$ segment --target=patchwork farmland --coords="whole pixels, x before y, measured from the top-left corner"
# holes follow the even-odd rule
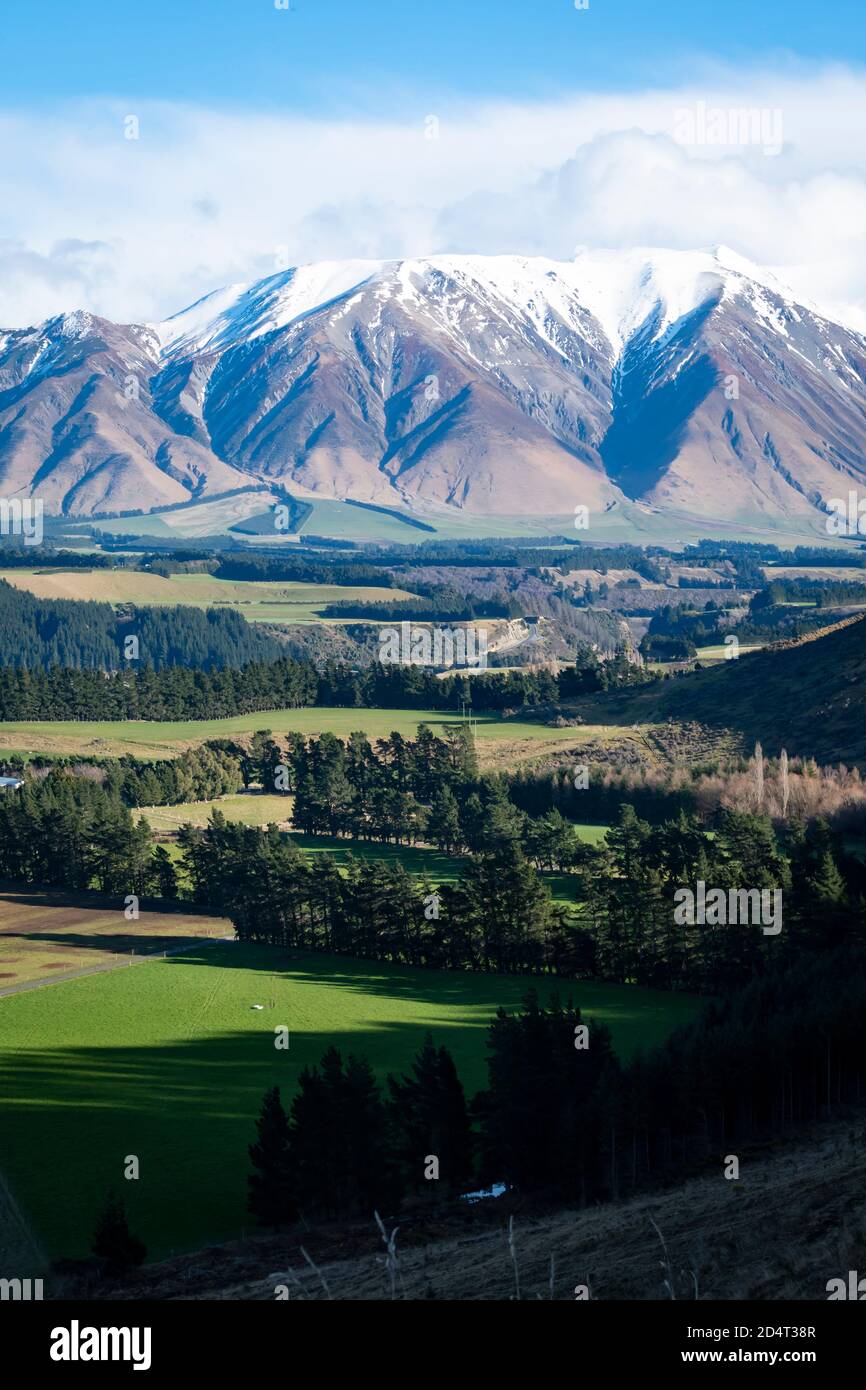
[[[0,995],[53,982],[87,970],[125,968],[179,947],[195,939],[215,939],[233,934],[230,922],[212,916],[186,912],[142,912],[137,920],[127,920],[117,903],[96,906],[91,894],[70,900],[68,895],[22,894],[0,893]]]

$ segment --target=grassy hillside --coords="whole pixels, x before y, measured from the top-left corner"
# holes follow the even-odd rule
[[[239,1234],[250,1221],[244,1210],[247,1151],[264,1088],[278,1083],[290,1097],[300,1069],[318,1061],[329,1045],[366,1054],[379,1075],[408,1067],[428,1030],[451,1049],[470,1095],[485,1083],[486,1026],[499,1004],[516,1006],[531,983],[546,995],[556,982],[458,972],[427,971],[213,940],[174,957],[0,999],[0,1167],[49,1254],[83,1254],[108,1188],[122,1186],[131,1222],[155,1257]],[[658,1042],[701,1007],[693,997],[607,984],[575,983],[570,990],[587,1015],[606,1021],[622,1055]],[[142,1169],[139,1181],[122,1182],[124,1156],[137,1154]],[[274,1027],[290,1028],[290,1050],[274,1049]]]
[[[373,740],[397,731],[407,738],[415,738],[419,724],[426,723],[437,733],[458,721],[454,712],[429,710],[307,707],[296,709],[266,710],[222,719],[179,721],[13,721],[0,724],[0,749],[19,752],[100,756],[130,755],[145,758],[174,757],[187,748],[210,739],[248,735],[265,728],[279,734],[296,731],[309,736],[328,731],[345,738],[354,731],[363,731]],[[538,755],[608,738],[617,743],[634,741],[635,732],[588,725],[562,729],[528,721],[504,720],[490,713],[472,718],[480,760],[515,761],[530,752]]]
[[[722,724],[741,730],[749,742],[760,738],[766,751],[775,755],[785,746],[790,754],[813,756],[823,762],[840,761],[866,763],[866,702],[863,695],[866,672],[866,623],[859,619],[792,644],[770,648],[674,683],[661,700],[660,712],[676,719],[695,719],[711,725]]]
[[[863,694],[866,675],[866,620],[856,617],[792,643],[778,644],[632,694],[614,695],[580,704],[585,718],[620,724],[694,721],[712,728],[735,730],[747,748],[760,739],[767,754],[777,755],[784,746],[789,754],[866,767],[866,701]]]

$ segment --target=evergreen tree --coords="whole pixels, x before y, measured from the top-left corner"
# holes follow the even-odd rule
[[[428,821],[428,834],[433,843],[445,853],[452,853],[461,844],[461,834],[460,815],[457,800],[450,786],[444,785],[437,788],[432,801]]]
[[[292,1172],[299,1205],[306,1212],[319,1211],[328,1215],[369,1213],[397,1200],[399,1188],[389,1142],[386,1110],[368,1060],[350,1055],[345,1067],[340,1052],[331,1046],[324,1055],[319,1068],[305,1068],[299,1079],[299,1088],[292,1102],[290,1136]]]
[[[387,1209],[399,1201],[399,1180],[390,1147],[386,1112],[381,1093],[370,1064],[366,1058],[349,1055],[345,1072],[345,1087],[342,1107],[348,1172],[349,1209],[362,1213]]]
[[[436,1049],[429,1032],[412,1065],[412,1076],[389,1077],[390,1113],[405,1183],[414,1190],[426,1190],[431,1197],[440,1197],[442,1191],[452,1193],[462,1191],[471,1178],[473,1165],[473,1136],[464,1093],[451,1055],[444,1046]],[[438,1159],[439,1183],[425,1177],[425,1165],[430,1157]]]
[[[165,846],[157,844],[153,852],[153,871],[156,895],[169,900],[175,900],[178,896],[177,873],[173,862]]]
[[[274,1086],[265,1093],[259,1118],[255,1121],[258,1135],[257,1141],[249,1146],[249,1155],[255,1171],[248,1178],[248,1209],[261,1225],[279,1227],[294,1221],[297,1216],[297,1208],[292,1188],[292,1175],[289,1145],[289,1124],[287,1115],[281,1103],[279,1087]]]
[[[609,1122],[608,1106],[618,1086],[619,1071],[607,1028],[594,1022],[583,1026],[580,1011],[553,998],[545,1009],[533,991],[526,996],[521,1012],[513,1015],[500,1008],[488,1033],[488,1089],[478,1099],[476,1107],[482,1122],[483,1178],[508,1182],[522,1191],[546,1189],[588,1201],[610,1193],[612,1185],[608,1160]],[[577,1030],[587,1027],[585,1039]]]
[[[145,1245],[130,1232],[122,1200],[114,1193],[110,1193],[105,1208],[98,1218],[91,1247],[93,1254],[104,1262],[105,1273],[110,1277],[121,1277],[131,1269],[143,1263],[147,1253]]]

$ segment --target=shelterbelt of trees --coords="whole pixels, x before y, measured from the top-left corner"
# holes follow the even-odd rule
[[[545,669],[485,673],[471,677],[456,675],[441,680],[427,667],[378,663],[359,671],[345,664],[330,664],[320,669],[310,662],[290,659],[248,663],[237,669],[196,670],[179,665],[160,670],[103,671],[56,668],[48,670],[0,668],[0,720],[153,720],[212,719],[264,710],[320,706],[459,710],[463,701],[479,711],[497,711],[527,705],[545,705],[577,695],[643,681],[647,676],[622,658],[603,663],[589,649],[556,675]]]
[[[275,1227],[309,1217],[395,1212],[406,1194],[440,1202],[482,1184],[504,1182],[513,1192],[580,1204],[620,1199],[663,1183],[674,1183],[715,1163],[722,1181],[728,1154],[753,1141],[786,1138],[797,1128],[832,1118],[862,1103],[866,1076],[866,958],[861,950],[840,949],[809,954],[741,986],[655,1049],[623,1064],[614,1052],[606,1027],[583,1019],[570,1000],[542,1006],[531,992],[518,1013],[500,1011],[487,1032],[488,1085],[468,1104],[452,1058],[428,1036],[406,1075],[389,1077],[383,1091],[366,1059],[329,1048],[318,1067],[304,1069],[287,1114],[276,1087],[265,1095],[250,1154],[248,1206],[261,1225]],[[668,1270],[672,1295],[695,1296],[690,1271]]]
[[[288,767],[309,824],[333,823],[338,832],[402,843],[426,839],[463,855],[459,880],[436,885],[396,864],[350,858],[342,871],[328,854],[309,860],[286,834],[229,823],[216,810],[207,829],[181,828],[179,865],[133,816],[117,788],[57,770],[0,800],[0,878],[19,885],[99,890],[110,895],[189,901],[230,918],[243,940],[440,968],[547,973],[715,993],[802,951],[860,939],[864,922],[862,867],[839,854],[838,840],[823,821],[790,821],[778,832],[767,815],[724,810],[715,818],[712,836],[686,814],[653,828],[626,805],[599,849],[580,842],[557,811],[532,819],[513,805],[501,780],[475,778],[471,743],[423,736],[416,748],[393,736],[372,750],[359,738],[348,750],[330,735],[308,743],[298,738]],[[716,928],[676,920],[677,891],[701,883],[718,890],[765,890],[785,902],[772,936],[752,919]],[[552,867],[563,873],[565,901],[555,901],[543,871]]]
[[[422,723],[415,741],[394,733],[373,743],[359,731],[342,740],[329,733],[308,738],[286,733],[277,741],[268,729],[258,731],[242,743],[230,738],[209,740],[172,759],[41,757],[11,752],[0,759],[0,772],[35,779],[62,768],[100,782],[128,806],[137,808],[209,800],[246,789],[293,796],[295,825],[306,832],[402,844],[429,843],[448,853],[479,849],[497,838],[499,822],[524,825],[519,835],[533,863],[550,870],[567,870],[580,852],[571,823],[612,823],[627,802],[639,816],[657,827],[684,814],[708,828],[720,809],[751,809],[768,814],[774,822],[826,820],[836,832],[859,835],[866,826],[866,782],[858,770],[795,758],[766,758],[758,745],[752,758],[729,756],[697,766],[600,766],[587,768],[587,778],[576,778],[573,765],[479,774],[473,743],[465,725],[456,722],[439,735]],[[850,874],[858,861],[850,860],[845,871]]]
[[[439,585],[432,595],[414,600],[403,600],[398,603],[340,601],[326,606],[322,615],[327,618],[354,618],[360,621],[389,623],[396,619],[420,622],[449,623],[464,622],[480,618],[507,618],[524,616],[524,607],[519,603],[485,599],[474,600],[459,592]],[[422,586],[415,582],[414,587],[420,591]]]
[[[686,817],[653,830],[627,806],[599,849],[582,844],[569,870],[570,904],[554,901],[548,883],[531,862],[515,827],[468,856],[460,879],[435,886],[395,865],[373,862],[353,863],[343,875],[326,855],[310,862],[285,835],[226,823],[216,815],[207,829],[185,828],[179,833],[192,899],[230,917],[241,939],[439,968],[557,974],[711,993],[726,989],[803,950],[862,939],[865,913],[837,865],[826,825],[791,826],[783,842],[775,836],[768,818],[729,811],[722,815],[711,840]],[[678,921],[674,910],[679,890],[702,882],[724,892],[745,888],[781,892],[785,907],[773,936],[751,921],[715,928]]]

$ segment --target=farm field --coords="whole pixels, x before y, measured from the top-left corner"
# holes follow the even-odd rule
[[[107,756],[129,755],[149,759],[174,756],[195,745],[211,739],[247,734],[268,728],[277,735],[295,731],[308,736],[329,731],[343,738],[360,729],[372,739],[387,737],[393,730],[413,739],[421,722],[441,735],[447,726],[460,722],[455,712],[426,710],[306,707],[298,709],[267,710],[220,719],[179,721],[28,721],[0,723],[0,749],[20,752]],[[538,755],[602,739],[622,744],[633,740],[637,731],[602,725],[583,725],[562,729],[527,721],[503,720],[493,715],[479,715],[473,722],[481,763],[501,761],[502,754],[519,756]]]
[[[114,906],[77,905],[66,897],[21,892],[0,894],[0,992],[25,983],[50,981],[52,977],[92,967],[127,966],[133,954],[139,955],[171,949],[192,938],[225,936],[234,933],[230,922],[220,918],[191,913],[142,912],[137,922],[125,920],[122,903]]]
[[[40,570],[35,568],[0,572],[9,583],[40,598],[101,601],[116,605],[125,604],[236,608],[249,622],[306,624],[339,620],[322,619],[321,614],[326,605],[342,600],[354,602],[394,602],[415,597],[407,590],[374,586],[360,587],[282,581],[236,581],[220,579],[208,574],[179,574],[168,576],[134,570]]]
[[[393,540],[414,544],[425,535],[414,522],[420,521],[440,538],[459,538],[532,536],[540,539],[573,534],[574,513],[541,515],[469,514],[447,507],[427,507],[411,514],[399,508],[386,510],[311,496],[299,499],[310,504],[311,509],[294,534],[265,533],[261,538],[265,544],[284,543],[290,550],[304,533],[358,541]],[[64,518],[55,525],[55,534],[76,534],[77,527],[88,527],[107,535],[150,535],[175,538],[228,534],[239,522],[244,532],[277,498],[263,489],[189,503],[183,507],[80,523]],[[706,519],[689,513],[650,514],[625,500],[617,510],[594,517],[594,526],[604,541],[680,546],[685,542],[696,542],[707,534]],[[815,543],[815,533],[807,523],[798,531],[795,523],[764,517],[759,523],[753,515],[717,523],[713,528],[714,538],[773,543],[783,547]],[[821,544],[843,549],[848,542],[821,534]]]
[[[432,883],[452,881],[459,877],[467,861],[458,856],[452,856],[428,846],[406,846],[368,841],[353,841],[347,838],[318,835],[308,835],[290,830],[286,832],[299,850],[309,859],[324,854],[329,854],[340,868],[345,867],[350,859],[391,864],[401,863],[408,873],[429,877]],[[182,851],[177,842],[171,841],[165,846],[175,865],[179,864]],[[209,817],[202,810],[201,820],[189,822],[204,825]],[[222,802],[209,803],[196,803],[197,807],[221,806]],[[151,808],[144,808],[135,814],[146,814],[151,822]],[[187,807],[168,808],[185,812]],[[176,829],[183,821],[179,819],[172,829]],[[182,873],[179,882],[185,882]],[[152,808],[157,811],[165,808]]]
[[[458,856],[450,856],[432,848],[399,846],[362,841],[355,842],[343,838],[320,835],[305,835],[292,830],[291,836],[301,850],[310,854],[321,853],[333,854],[336,858],[351,853],[359,858],[367,857],[381,859],[386,857],[403,863],[408,871],[414,873],[427,873],[440,878],[457,876],[452,867],[465,862]],[[605,824],[574,825],[575,836],[587,843],[597,845],[610,827]],[[438,874],[429,866],[437,861],[448,873]]]
[[[402,509],[357,505],[344,501],[312,497],[303,499],[310,509],[298,526],[299,539],[305,534],[326,535],[334,539],[360,542],[393,541],[406,544],[413,544],[440,530],[425,519],[420,527],[411,514]],[[274,531],[272,515],[265,512],[249,519],[261,526],[261,541],[273,544]]]
[[[556,986],[549,980],[431,971],[216,941],[133,969],[99,974],[0,999],[0,1166],[49,1256],[86,1254],[94,1222],[109,1189],[122,1187],[132,1228],[145,1240],[151,1258],[237,1235],[250,1221],[245,1212],[247,1153],[263,1091],[277,1082],[288,1100],[301,1068],[317,1062],[328,1046],[367,1054],[379,1077],[408,1067],[427,1030],[451,1049],[469,1095],[485,1083],[485,1027],[499,1005],[516,1006],[529,986],[547,996]],[[607,1022],[622,1056],[657,1042],[696,1013],[701,1003],[689,996],[604,984],[558,982],[590,1016]],[[123,1183],[124,1158],[136,1153],[142,1177]],[[274,1049],[274,1027],[290,1027],[290,1050]]]
[[[138,808],[132,812],[136,818],[146,818],[153,831],[160,833],[177,831],[184,823],[202,827],[208,824],[213,810],[218,809],[228,821],[240,821],[252,826],[287,823],[291,815],[293,798],[275,794],[237,793],[210,800]]]
[[[427,876],[432,884],[454,881],[460,877],[468,861],[460,856],[451,856],[433,847],[416,846],[409,847],[365,841],[354,842],[346,839],[319,835],[306,835],[292,831],[291,837],[301,851],[310,857],[324,853],[330,854],[340,866],[344,864],[350,855],[358,859],[402,864],[407,872],[420,876]],[[550,889],[554,901],[566,905],[574,905],[575,881],[572,875],[542,871],[541,876]],[[587,843],[598,845],[609,828],[603,824],[574,826],[575,836]]]
[[[78,523],[72,521],[58,522],[58,530],[62,524],[65,531],[75,534],[77,526],[84,525],[104,535],[151,535],[176,538],[229,534],[233,526],[243,522],[262,509],[269,499],[273,502],[277,499],[265,489],[252,489],[240,493],[194,502],[186,506],[116,518]]]
[[[761,567],[766,580],[781,579],[810,579],[826,581],[866,582],[866,570],[856,566],[809,566],[787,565],[765,565]]]
[[[412,516],[401,512],[357,506],[344,501],[313,498],[303,500],[311,509],[299,523],[297,531],[284,533],[275,530],[272,507],[279,498],[263,489],[215,499],[193,502],[187,506],[87,523],[105,535],[150,535],[181,540],[185,537],[225,535],[234,531],[252,542],[259,540],[269,545],[285,544],[290,550],[299,539],[299,533],[324,534],[336,539],[369,541],[392,540],[413,543],[426,533],[441,529],[428,523],[420,530]],[[512,536],[521,519],[510,518],[510,528],[497,533]],[[76,523],[67,523],[65,528],[74,534]],[[479,534],[479,528],[476,523],[472,534]]]
[[[232,794],[213,799],[172,805],[141,807],[132,812],[134,816],[146,818],[153,830],[172,832],[184,824],[203,826],[208,823],[213,810],[217,809],[230,821],[240,821],[253,826],[262,826],[273,823],[281,825],[291,821],[294,801],[292,796],[253,792]],[[292,830],[292,835],[300,847],[316,852],[345,853],[348,847],[360,856],[369,845],[365,842],[353,842],[344,838],[315,835],[308,836]],[[574,825],[576,834],[589,843],[598,844],[609,826],[603,824]],[[392,850],[397,858],[413,853],[409,848],[390,845],[373,845],[379,851]],[[431,854],[430,850],[420,850],[419,854]]]
[[[297,848],[311,860],[322,854],[328,854],[342,867],[350,857],[371,862],[384,862],[392,865],[399,863],[409,874],[428,876],[432,883],[455,881],[460,875],[467,860],[440,851],[434,847],[405,846],[367,841],[357,841],[324,835],[307,835],[291,830],[290,835]]]

